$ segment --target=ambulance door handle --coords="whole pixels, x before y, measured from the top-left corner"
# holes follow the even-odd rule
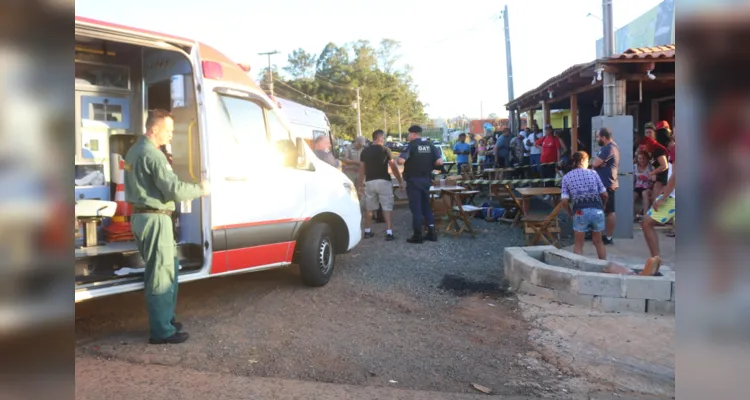
[[[231,182],[242,182],[247,181],[247,177],[243,176],[228,176],[230,177],[225,177],[225,180]]]

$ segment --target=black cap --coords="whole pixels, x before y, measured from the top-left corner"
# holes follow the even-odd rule
[[[422,133],[422,129],[420,126],[416,125],[412,125],[412,126],[408,128],[408,132],[411,133]]]
[[[546,124],[545,127],[545,129],[553,129],[551,125],[552,124]]]

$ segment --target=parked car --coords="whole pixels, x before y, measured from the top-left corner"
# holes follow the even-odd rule
[[[386,147],[393,151],[397,152],[401,152],[405,149],[405,144],[396,141],[392,141],[390,142],[386,142]]]

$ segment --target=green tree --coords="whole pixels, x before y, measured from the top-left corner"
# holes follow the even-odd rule
[[[377,52],[378,59],[380,63],[380,69],[387,73],[393,73],[396,63],[400,57],[398,51],[401,45],[400,42],[395,40],[386,38],[381,40],[380,47]]]
[[[301,48],[293,51],[287,58],[287,65],[282,69],[286,72],[294,79],[302,79],[314,77],[317,63],[317,56],[310,54]]]
[[[288,56],[287,64],[283,69],[289,79],[284,79],[274,72],[276,84],[274,88],[277,95],[321,110],[326,113],[337,137],[351,139],[356,135],[357,111],[353,105],[356,101],[356,88],[360,89],[361,122],[364,135],[369,135],[372,129],[381,129],[386,122],[386,131],[398,134],[398,114],[401,113],[401,126],[404,131],[412,124],[424,124],[430,120],[424,111],[425,105],[419,99],[418,89],[411,77],[411,68],[406,64],[401,70],[396,67],[400,45],[396,40],[384,39],[376,50],[369,41],[359,40],[340,46],[332,42],[327,44],[317,57],[299,48]]]

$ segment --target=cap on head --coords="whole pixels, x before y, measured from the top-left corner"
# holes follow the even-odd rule
[[[647,122],[644,127],[644,131],[650,129],[655,131],[656,129],[656,127],[654,123],[652,122]]]
[[[554,128],[550,125],[552,124],[546,124],[545,126],[545,130],[546,129],[552,130]]]
[[[670,126],[668,122],[664,120],[660,121],[655,125],[655,130],[665,129],[668,130],[670,129]]]
[[[422,132],[422,128],[418,125],[412,125],[412,126],[408,128],[408,132],[411,133],[421,134]]]

